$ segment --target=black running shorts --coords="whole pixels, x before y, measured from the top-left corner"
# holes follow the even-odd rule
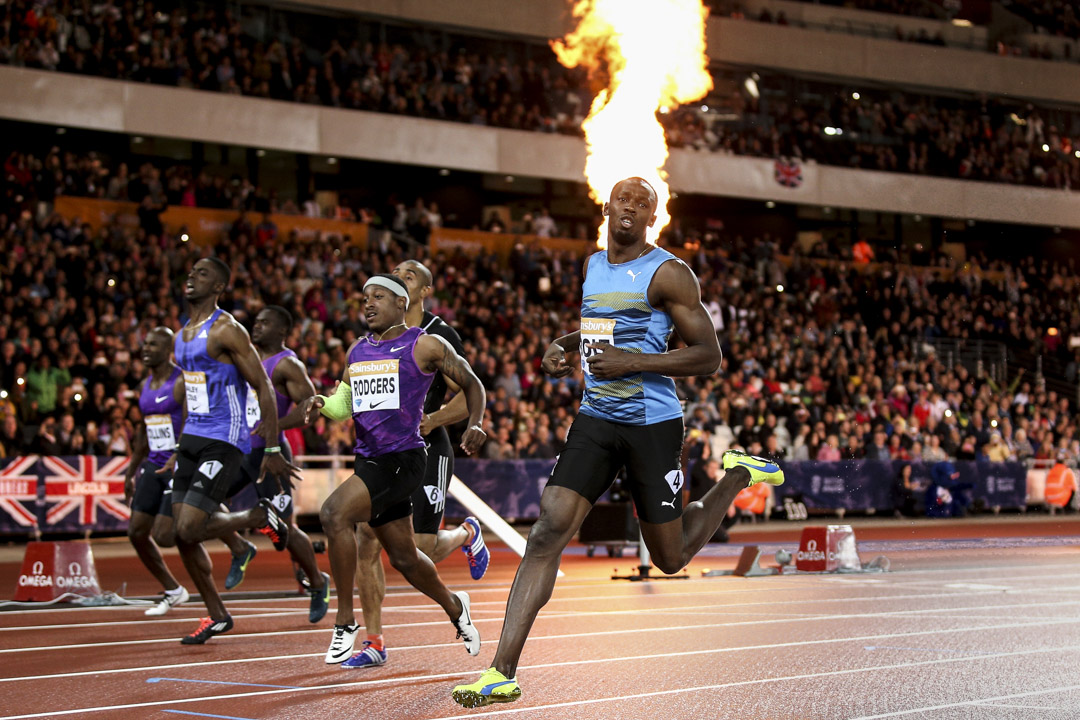
[[[632,495],[639,519],[657,525],[678,519],[682,512],[683,474],[681,468],[683,425],[681,417],[649,425],[633,425],[621,424],[579,413],[575,419],[568,434],[566,446],[558,458],[547,486],[565,487],[573,490],[594,504],[611,485],[620,470],[626,468],[627,488]]]
[[[270,500],[275,506],[281,516],[287,519],[293,515],[293,486],[290,475],[279,476],[280,488],[274,477],[269,475],[259,482],[259,476],[266,448],[253,448],[248,455],[244,456],[241,476],[230,490],[228,497],[231,498],[249,484],[253,484],[258,498]],[[293,456],[289,443],[283,439],[281,443],[281,453],[287,461],[292,462]]]
[[[209,439],[183,434],[180,439],[177,462],[173,478],[173,504],[182,503],[197,507],[208,513],[215,512],[228,495],[229,490],[241,474],[242,452],[236,447],[223,441]]]
[[[441,526],[444,511],[448,484],[454,468],[454,457],[449,436],[444,426],[434,429],[424,440],[428,443],[426,467],[423,481],[411,497],[414,533],[422,534],[436,534]]]
[[[427,457],[426,449],[418,448],[369,458],[357,456],[354,465],[354,473],[365,483],[371,499],[371,518],[368,524],[374,528],[408,516],[412,513],[411,495],[423,483]]]
[[[147,460],[140,465],[134,477],[135,487],[130,509],[134,512],[141,512],[152,516],[159,515],[171,516],[171,491],[170,484],[172,477],[169,473],[159,474],[160,466]]]

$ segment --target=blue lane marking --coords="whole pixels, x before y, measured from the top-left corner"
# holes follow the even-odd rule
[[[159,677],[153,677],[146,680],[147,683],[157,683],[163,681],[170,681],[209,684],[216,684],[236,686],[257,687],[279,689],[304,689],[299,686],[288,686],[264,684],[260,684],[233,682],[190,679]]]
[[[223,720],[253,720],[249,718],[242,718],[234,716],[229,716],[178,710],[166,709],[163,712],[175,714],[180,714],[187,715],[210,718],[215,718]]]

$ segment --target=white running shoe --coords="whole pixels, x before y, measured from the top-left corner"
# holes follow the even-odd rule
[[[189,600],[189,592],[181,585],[179,593],[172,593],[164,592],[161,600],[145,611],[144,615],[151,616],[160,616],[165,614],[173,608]]]
[[[345,625],[339,625],[335,624],[331,643],[325,657],[325,664],[338,664],[349,658],[352,654],[356,639],[359,633],[359,624]]]
[[[463,640],[467,652],[472,656],[479,655],[481,643],[480,636],[471,619],[469,594],[463,591],[453,593],[460,599],[462,606],[462,612],[458,619],[453,623],[457,630],[457,637]]]

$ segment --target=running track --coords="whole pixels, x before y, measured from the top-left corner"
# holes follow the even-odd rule
[[[322,663],[334,611],[316,627],[307,624],[307,598],[295,596],[288,561],[264,543],[241,591],[280,590],[277,597],[226,597],[237,627],[202,647],[180,646],[177,640],[196,625],[202,606],[192,602],[161,618],[145,618],[138,607],[15,610],[0,613],[0,718],[222,718],[251,719],[387,717],[403,720],[487,716],[552,720],[575,718],[793,720],[836,718],[1076,719],[1080,709],[1080,521],[1044,519],[931,524],[890,521],[857,529],[863,561],[884,553],[893,563],[889,574],[702,578],[701,569],[733,567],[738,546],[712,546],[688,569],[691,579],[642,583],[610,580],[613,569],[632,571],[634,558],[585,557],[583,547],[569,550],[553,599],[538,618],[518,672],[524,695],[519,702],[474,710],[459,708],[448,696],[453,684],[473,680],[492,658],[517,558],[498,548],[488,577],[474,584],[460,555],[445,561],[439,570],[452,588],[469,590],[484,645],[479,658],[468,657],[442,612],[389,571],[384,623],[391,662],[370,671],[348,671]],[[121,542],[95,543],[99,575],[106,590],[128,581],[128,596],[153,592],[152,583]],[[770,522],[768,529],[737,528],[734,541],[761,543],[770,564],[775,547],[795,548],[798,526]],[[21,553],[9,550],[0,555],[0,593],[13,591]],[[226,554],[213,549],[217,577],[227,569]],[[167,561],[182,576],[177,556]]]

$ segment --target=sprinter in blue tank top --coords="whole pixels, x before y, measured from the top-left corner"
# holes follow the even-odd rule
[[[351,346],[342,380],[332,397],[316,396],[299,405],[308,424],[318,412],[334,420],[352,419],[356,432],[354,473],[327,498],[320,512],[337,598],[334,633],[324,660],[328,664],[339,664],[350,657],[360,628],[355,619],[353,593],[357,562],[356,523],[368,523],[389,557],[390,562],[410,584],[440,605],[449,617],[470,656],[480,653],[480,637],[472,623],[467,592],[451,592],[443,583],[431,559],[417,549],[413,535],[412,496],[424,478],[428,456],[419,430],[425,397],[435,375],[440,372],[463,390],[469,414],[469,425],[462,438],[461,447],[470,454],[478,450],[486,438],[482,425],[485,408],[485,390],[465,360],[442,338],[405,323],[410,294],[405,282],[392,274],[369,277],[364,286],[364,312],[370,333]]]
[[[210,257],[197,261],[188,276],[185,293],[189,306],[189,320],[176,338],[174,351],[177,363],[183,372],[187,417],[177,450],[177,460],[173,480],[173,513],[177,545],[186,568],[210,613],[195,631],[182,639],[182,644],[199,644],[234,627],[214,584],[210,559],[201,542],[241,528],[267,528],[277,550],[283,550],[287,543],[287,526],[270,502],[263,500],[251,510],[239,513],[222,512],[219,507],[241,471],[243,455],[251,448],[246,420],[247,385],[254,386],[264,421],[256,431],[267,441],[261,473],[299,476],[299,469],[283,458],[278,440],[277,412],[273,388],[244,327],[216,304],[228,285],[232,272],[222,260]]]
[[[579,411],[541,499],[540,517],[533,526],[509,596],[504,624],[493,664],[476,683],[457,686],[451,695],[466,708],[516,700],[522,693],[515,676],[520,655],[536,615],[552,594],[562,552],[592,507],[624,467],[640,523],[641,533],[655,564],[665,573],[678,573],[715,533],[738,491],[756,482],[783,483],[783,473],[775,464],[739,453],[724,454],[725,476],[700,500],[682,509],[683,477],[680,462],[683,434],[682,411],[671,376],[711,375],[720,368],[721,352],[710,316],[701,301],[698,280],[690,268],[669,252],[645,242],[647,230],[656,222],[657,196],[651,184],[638,177],[617,182],[602,210],[607,220],[607,250],[593,254],[585,265],[580,330],[557,339],[547,350],[541,364],[547,374],[562,378],[574,371],[565,355],[578,351],[586,387]],[[685,347],[667,350],[671,330],[677,331]]]

